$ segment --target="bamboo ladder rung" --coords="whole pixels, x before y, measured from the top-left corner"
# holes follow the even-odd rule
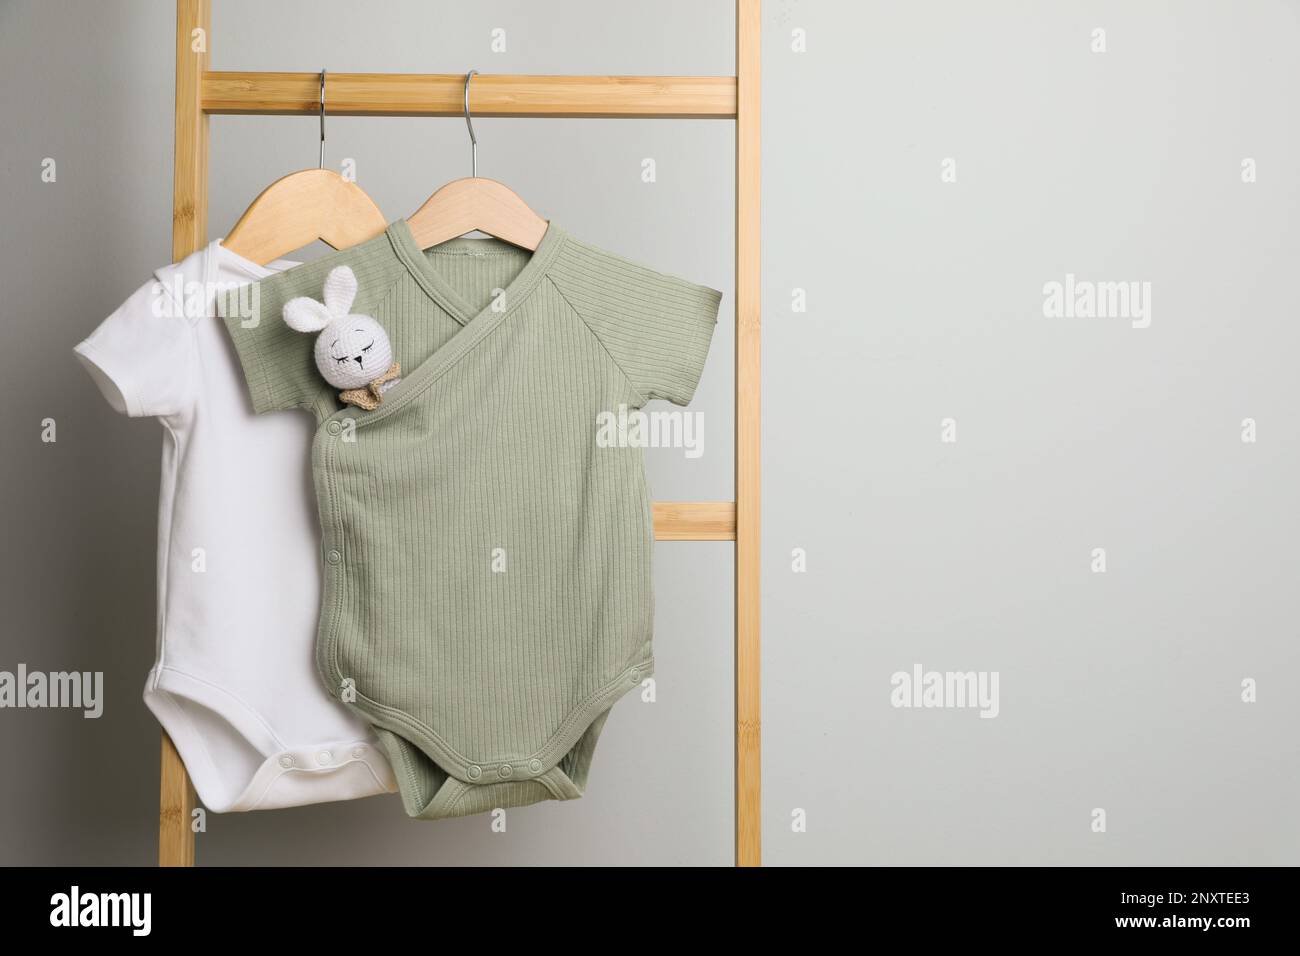
[[[471,110],[475,117],[688,118],[722,119],[735,117],[737,80],[735,76],[577,76],[476,74],[471,93]],[[326,113],[340,115],[398,116],[462,116],[464,107],[464,74],[390,74],[330,72],[327,76]],[[319,109],[319,73],[209,71],[201,75],[202,110],[209,114],[315,114]]]
[[[715,502],[654,502],[653,507],[655,539],[663,541],[681,541],[736,540],[736,508],[734,502],[719,501]]]

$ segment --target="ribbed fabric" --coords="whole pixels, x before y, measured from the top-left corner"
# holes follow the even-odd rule
[[[317,666],[331,695],[355,686],[355,707],[379,729],[411,816],[438,818],[582,795],[598,735],[614,702],[653,671],[652,517],[640,449],[597,446],[597,416],[659,396],[686,405],[695,390],[716,322],[720,292],[642,267],[570,237],[553,223],[533,254],[494,239],[457,239],[424,253],[416,247],[404,222],[396,222],[382,237],[260,283],[261,321],[248,329],[229,308],[227,318],[257,411],[305,406],[317,414],[313,471],[321,519],[325,583],[317,648]],[[311,365],[312,337],[286,330],[277,312],[294,295],[319,296],[325,273],[340,263],[352,266],[361,287],[352,311],[373,316],[388,330],[404,377],[373,412],[342,407]]]

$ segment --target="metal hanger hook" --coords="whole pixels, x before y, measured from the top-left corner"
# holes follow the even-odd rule
[[[319,151],[318,168],[323,169],[323,164],[325,137],[325,98],[326,70],[322,69],[320,73],[319,100],[319,123],[320,131],[319,136],[320,140]]]
[[[471,69],[467,74],[464,87],[464,114],[471,141],[472,167],[472,176],[477,178],[477,141],[471,119],[469,103],[470,82],[473,76],[477,74],[476,70]]]

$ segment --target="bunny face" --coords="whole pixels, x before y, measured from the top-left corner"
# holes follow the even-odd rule
[[[316,366],[328,383],[344,390],[364,387],[387,371],[393,362],[392,345],[383,327],[372,317],[349,313],[357,291],[357,281],[350,267],[340,265],[329,272],[324,284],[324,302],[306,297],[293,298],[284,306],[283,315],[286,324],[300,332],[319,332],[314,351]]]
[[[341,319],[331,321],[317,338],[315,345],[315,359],[320,372],[330,384],[342,389],[361,388],[378,377],[389,368],[393,360],[391,345],[383,328],[372,318],[362,315],[348,315]]]

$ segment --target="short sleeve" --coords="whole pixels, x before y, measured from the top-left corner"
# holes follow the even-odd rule
[[[297,332],[284,323],[282,316],[284,304],[295,296],[322,297],[323,273],[315,262],[261,280],[222,290],[217,297],[217,313],[227,328],[243,371],[254,411],[260,413],[309,406],[320,393],[323,382],[313,360],[314,336]]]
[[[177,415],[189,407],[195,393],[193,317],[188,316],[166,283],[156,278],[138,289],[96,328],[92,334],[74,348],[74,352],[114,409],[133,417],[165,417]]]
[[[722,292],[654,269],[576,241],[558,257],[555,269],[556,285],[587,324],[639,395],[642,403],[655,397],[683,406],[690,403],[702,373],[717,322]]]

